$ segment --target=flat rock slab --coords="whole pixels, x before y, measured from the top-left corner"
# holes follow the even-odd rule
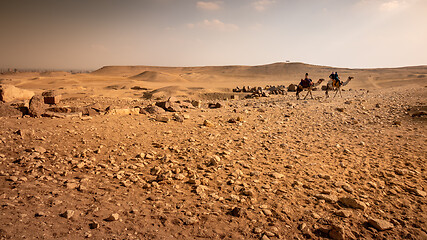
[[[368,221],[368,223],[376,229],[380,231],[388,230],[393,228],[394,226],[393,224],[387,221],[379,219],[371,218]]]

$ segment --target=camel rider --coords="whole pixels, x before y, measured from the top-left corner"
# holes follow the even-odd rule
[[[334,81],[332,82],[335,82],[339,84],[340,86],[342,85],[342,81],[340,80],[337,72],[332,72],[332,74],[328,77],[330,78]]]
[[[312,85],[313,85],[312,81],[308,76],[308,72],[307,74],[306,72],[305,77],[304,79],[301,79],[301,81],[299,85],[300,85],[304,88],[307,88],[311,86]]]

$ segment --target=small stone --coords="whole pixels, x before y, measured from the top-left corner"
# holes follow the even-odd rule
[[[66,184],[66,188],[71,190],[72,189],[76,189],[78,186],[78,184],[73,182],[67,182]]]
[[[213,126],[213,123],[212,122],[208,120],[204,120],[203,125],[204,126],[208,127]]]
[[[270,239],[267,235],[263,235],[261,239],[262,240],[270,240]]]
[[[232,216],[236,217],[240,217],[242,213],[242,209],[238,207],[234,207],[233,209],[229,211],[229,214]]]
[[[344,197],[339,199],[339,202],[343,204],[344,206],[352,208],[357,209],[365,210],[367,208],[366,204],[360,201],[350,197]]]
[[[262,231],[262,229],[257,227],[253,229],[253,233],[258,234],[260,234]]]
[[[284,175],[276,172],[274,172],[270,174],[270,176],[276,179],[280,179],[284,177]]]
[[[368,223],[376,229],[380,231],[389,230],[387,229],[391,229],[395,226],[393,224],[387,221],[379,219],[371,218],[368,221]]]
[[[351,213],[350,211],[346,210],[337,210],[339,211],[335,211],[335,215],[346,218],[350,217]]]
[[[90,223],[89,224],[90,229],[96,229],[100,227],[100,224],[94,221]]]
[[[273,215],[271,210],[267,209],[263,209],[262,212],[267,216],[272,216]]]
[[[216,166],[220,163],[221,159],[219,156],[215,155],[213,156],[212,156],[208,163],[208,166]]]
[[[427,193],[426,192],[419,189],[415,189],[414,191],[415,195],[422,197],[426,197],[427,195]]]
[[[189,217],[185,219],[184,224],[187,225],[193,225],[197,223],[199,221],[197,217],[195,216],[191,217]]]
[[[329,237],[335,240],[344,240],[346,239],[345,235],[345,231],[343,227],[338,225],[332,225],[332,226],[329,232]]]
[[[162,115],[157,115],[156,117],[156,121],[160,122],[164,122],[165,123],[169,122],[169,120],[170,120],[168,116]]]
[[[316,198],[325,200],[326,202],[330,203],[334,203],[338,201],[338,197],[334,195],[322,194],[317,194],[313,196],[317,197]]]
[[[119,218],[119,214],[115,213],[111,214],[107,219],[106,217],[105,221],[117,221]]]
[[[41,211],[40,211],[35,213],[35,217],[42,217],[47,215],[43,212]]]
[[[36,152],[41,153],[45,153],[46,151],[46,149],[40,146],[36,146],[36,148],[35,146],[33,150]]]
[[[68,219],[72,218],[75,212],[73,211],[75,210],[66,210],[65,212],[61,214],[61,217],[65,217],[64,218]]]
[[[16,176],[11,176],[7,178],[7,180],[13,182],[17,182],[18,181],[18,177]]]

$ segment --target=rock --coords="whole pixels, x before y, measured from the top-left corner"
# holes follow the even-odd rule
[[[185,219],[184,224],[187,225],[193,225],[197,223],[199,221],[197,217],[195,216],[191,216],[193,217],[189,217]]]
[[[221,159],[219,156],[215,155],[213,156],[212,156],[207,165],[210,166],[216,166],[220,163]]]
[[[35,213],[35,217],[41,217],[46,216],[46,213],[42,211],[39,211]]]
[[[100,227],[100,224],[94,221],[90,223],[89,224],[90,229],[96,229]]]
[[[426,197],[427,195],[427,193],[426,192],[419,189],[409,189],[407,190],[417,196],[424,197]]]
[[[379,219],[373,218],[369,218],[368,223],[376,229],[380,231],[388,230],[393,228],[394,226],[393,224],[387,221]]]
[[[173,98],[169,98],[167,101],[161,102],[156,102],[156,106],[157,106],[164,109],[165,111],[174,112],[178,112],[182,110],[179,104],[175,102]]]
[[[161,122],[162,122],[166,123],[170,121],[169,117],[165,115],[157,115],[155,119],[156,121]]]
[[[176,113],[173,115],[174,120],[178,122],[184,122],[184,117]]]
[[[273,215],[271,210],[267,209],[263,209],[262,212],[267,216],[272,216]]]
[[[0,86],[0,101],[5,102],[9,102],[17,100],[29,100],[34,96],[34,92],[31,91],[18,88],[12,85],[7,84],[3,84],[1,85]]]
[[[397,175],[402,175],[400,176],[407,175],[409,171],[406,169],[396,169],[395,172]]]
[[[151,105],[153,106],[149,106],[143,109],[145,110],[145,111],[151,114],[161,114],[165,113],[165,110],[162,108],[155,105]]]
[[[45,91],[47,92],[43,92],[42,95],[44,98],[44,103],[47,104],[58,104],[60,101],[62,97],[63,96],[59,94],[54,91]]]
[[[71,189],[69,190],[76,189],[78,186],[78,184],[74,182],[67,182],[65,185],[67,189]]]
[[[357,209],[365,210],[367,208],[366,204],[360,201],[350,197],[343,197],[339,199],[339,202],[343,204],[344,206],[352,208]]]
[[[115,221],[119,220],[119,214],[115,213],[112,214],[108,217],[104,220],[106,221]]]
[[[193,100],[192,99],[191,103],[194,107],[199,108],[201,107],[201,101]]]
[[[264,234],[261,238],[261,240],[270,240],[270,238],[266,235]]]
[[[70,210],[66,210],[64,213],[60,214],[60,216],[65,218],[68,219],[72,218],[75,212],[76,211]]]
[[[121,116],[128,115],[138,115],[140,112],[140,108],[130,108],[126,109],[111,109],[106,112],[106,115],[117,115]]]
[[[338,225],[332,225],[332,226],[329,232],[329,237],[335,240],[344,240],[346,239],[345,235],[345,231],[343,227]]]
[[[212,122],[208,120],[204,120],[203,125],[204,126],[208,127],[213,126],[213,123]]]
[[[339,112],[344,112],[345,108],[339,107],[338,107],[335,109]]]
[[[238,207],[235,207],[229,211],[228,214],[235,217],[240,217],[242,214],[242,209]]]
[[[44,103],[44,99],[43,97],[39,95],[36,95],[32,97],[29,103],[29,115],[32,117],[38,117],[42,116],[45,112],[47,107]]]
[[[7,180],[13,182],[17,182],[18,181],[18,177],[16,176],[11,176],[7,178]]]
[[[334,203],[338,201],[338,197],[334,195],[320,194],[315,194],[314,196],[319,199],[322,199],[329,203]]]
[[[336,215],[342,217],[347,218],[351,216],[351,212],[347,210],[338,210],[333,213]]]
[[[34,152],[43,153],[45,153],[47,150],[44,148],[40,146],[37,146],[33,148]]]
[[[272,177],[276,179],[280,179],[284,177],[284,175],[276,172],[274,172],[270,174],[270,177]]]
[[[208,107],[212,109],[221,108],[222,106],[222,104],[220,103],[214,103],[216,104],[212,103],[210,103],[209,102]]]

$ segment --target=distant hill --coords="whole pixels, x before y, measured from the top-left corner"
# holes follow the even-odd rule
[[[304,77],[304,73],[309,73],[312,79],[317,79],[322,78],[327,79],[331,72],[337,71],[343,80],[350,76],[356,77],[354,81],[359,86],[376,87],[374,88],[391,86],[401,84],[410,84],[414,83],[420,85],[427,84],[427,66],[420,66],[393,68],[355,69],[313,65],[302,63],[280,63],[252,66],[233,65],[229,66],[180,67],[139,66],[106,66],[92,72],[93,75],[101,75],[119,77],[125,77],[131,79],[143,81],[166,82],[184,81],[195,82],[242,82],[262,81],[265,82],[297,82]]]

